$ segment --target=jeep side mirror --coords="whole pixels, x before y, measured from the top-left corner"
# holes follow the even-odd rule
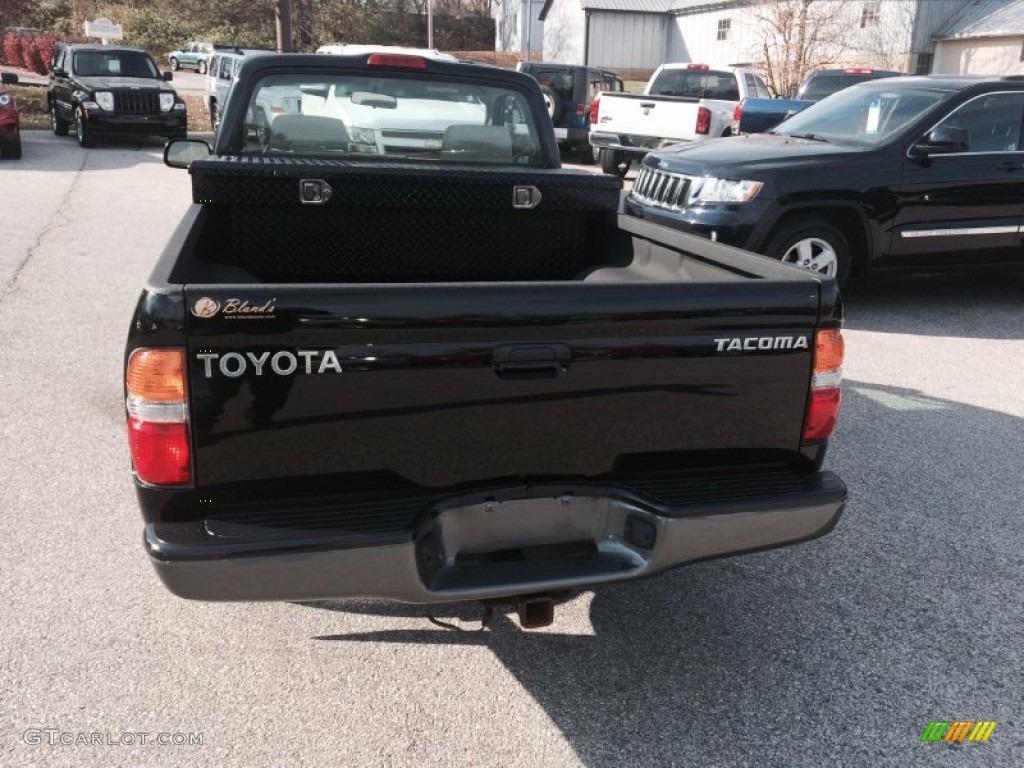
[[[166,71],[162,72],[162,77],[164,81],[171,81],[173,78],[173,73],[170,71]]]
[[[0,74],[0,81],[5,85],[13,85],[19,83],[19,78],[15,73],[4,72]]]
[[[965,152],[969,150],[969,130],[953,126],[940,126],[935,128],[914,144],[911,150],[912,156],[925,157],[932,155]]]
[[[65,69],[61,67],[53,67],[52,73],[54,77],[66,77],[67,73]]]
[[[207,157],[212,154],[212,148],[204,141],[196,139],[174,139],[167,142],[164,149],[164,162],[168,167],[183,169],[187,169],[193,161]]]

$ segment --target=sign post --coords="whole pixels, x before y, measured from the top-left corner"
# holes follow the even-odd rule
[[[123,29],[121,25],[115,24],[107,18],[100,17],[92,21],[85,21],[85,37],[99,37],[104,45],[108,45],[110,40],[119,40],[123,39]]]

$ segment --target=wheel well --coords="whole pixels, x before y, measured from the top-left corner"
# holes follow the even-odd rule
[[[850,276],[861,277],[865,274],[869,259],[869,242],[862,216],[852,209],[844,207],[817,207],[815,208],[805,208],[790,213],[780,219],[765,241],[767,243],[783,228],[797,220],[819,218],[831,224],[840,230],[849,243],[852,260]]]

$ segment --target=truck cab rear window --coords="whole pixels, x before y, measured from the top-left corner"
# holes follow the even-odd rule
[[[739,100],[739,91],[735,75],[729,71],[666,69],[660,73],[650,89],[650,95],[687,97],[701,99]]]
[[[397,76],[328,75],[270,75],[257,82],[246,111],[245,145],[246,153],[273,155],[287,154],[375,159],[422,160],[476,164],[536,166],[542,164],[536,127],[527,94],[505,87]]]

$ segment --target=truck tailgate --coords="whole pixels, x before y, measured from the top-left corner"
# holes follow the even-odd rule
[[[694,139],[699,105],[696,99],[662,96],[655,97],[637,94],[602,94],[600,103],[598,121],[591,130],[628,135],[647,136],[674,139]]]
[[[344,486],[449,488],[499,479],[603,475],[644,456],[699,456],[701,452],[735,450],[792,455],[798,448],[812,362],[813,332],[819,310],[816,282],[775,280],[770,292],[760,280],[723,283],[568,284],[564,283],[431,285],[273,285],[187,288],[188,377],[197,487],[220,490],[220,499],[238,496],[254,481],[312,483],[319,477]]]

